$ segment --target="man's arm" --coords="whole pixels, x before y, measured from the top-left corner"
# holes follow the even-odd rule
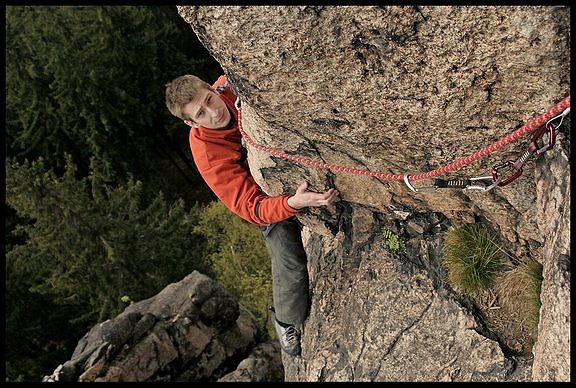
[[[322,193],[313,192],[306,189],[309,185],[305,182],[299,186],[294,195],[283,195],[271,197],[262,192],[246,169],[234,163],[216,165],[206,170],[201,170],[204,179],[221,201],[232,211],[249,222],[260,225],[271,224],[295,215],[302,209],[306,207],[314,207],[327,206],[335,202],[339,194],[337,190],[330,189]]]

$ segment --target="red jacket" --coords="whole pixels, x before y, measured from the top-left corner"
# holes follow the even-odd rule
[[[265,225],[277,222],[297,214],[299,212],[287,204],[288,195],[269,197],[261,190],[250,173],[247,158],[247,152],[241,143],[241,134],[238,128],[237,111],[234,105],[236,97],[228,84],[225,76],[220,76],[212,87],[227,105],[232,117],[229,126],[223,129],[210,129],[203,127],[197,129],[191,128],[189,135],[190,146],[195,163],[205,181],[216,195],[230,210],[249,222],[258,225]]]

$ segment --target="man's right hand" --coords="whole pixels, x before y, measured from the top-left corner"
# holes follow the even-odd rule
[[[308,183],[304,181],[298,188],[295,194],[288,198],[288,205],[295,209],[299,210],[306,207],[314,207],[327,206],[333,204],[338,198],[339,192],[333,188],[330,189],[322,193],[313,192],[308,190]]]

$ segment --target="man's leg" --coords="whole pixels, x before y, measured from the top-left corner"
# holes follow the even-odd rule
[[[263,232],[268,250],[272,260],[273,292],[273,299],[276,319],[284,324],[297,325],[302,324],[308,312],[309,302],[309,283],[306,254],[302,243],[300,227],[296,219],[293,217],[269,226]]]

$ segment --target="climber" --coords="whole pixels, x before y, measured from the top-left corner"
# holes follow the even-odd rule
[[[166,85],[166,104],[170,112],[190,127],[189,142],[194,161],[206,183],[227,208],[249,222],[258,226],[264,237],[272,262],[273,288],[273,307],[272,319],[282,348],[288,355],[299,355],[301,351],[300,341],[301,327],[309,311],[309,291],[307,261],[300,234],[300,225],[295,216],[303,208],[333,205],[339,194],[333,187],[322,193],[309,191],[307,182],[303,182],[293,195],[268,196],[260,188],[251,175],[247,159],[247,152],[241,143],[241,134],[238,128],[238,112],[235,106],[236,97],[223,74],[212,86],[193,75],[182,75]]]

